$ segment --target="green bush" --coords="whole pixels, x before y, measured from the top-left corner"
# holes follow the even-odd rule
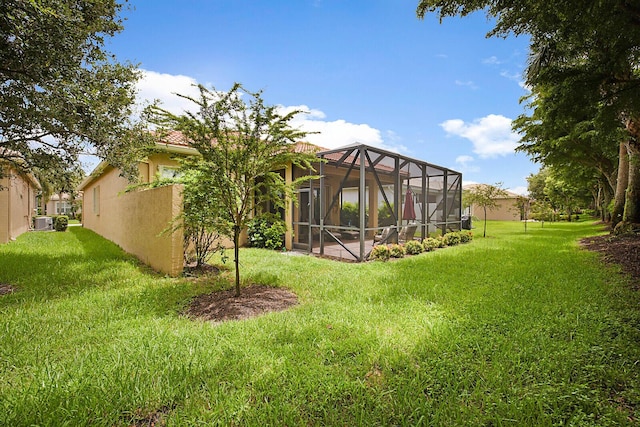
[[[459,244],[461,240],[460,236],[458,232],[449,232],[444,235],[442,239],[443,243],[447,246],[454,246]]]
[[[378,260],[385,261],[389,260],[389,259],[391,255],[390,249],[385,245],[376,245],[378,246],[374,246],[369,256],[370,261],[371,260]]]
[[[473,240],[473,233],[469,230],[463,230],[459,232],[460,239],[460,243],[467,243]]]
[[[425,250],[424,249],[421,243],[417,241],[413,240],[410,240],[412,241],[408,241],[405,245],[404,244],[406,253],[410,255],[416,255],[421,253]]]
[[[390,255],[391,257],[396,258],[403,258],[405,255],[405,249],[403,245],[399,244],[391,244],[389,247]]]
[[[443,246],[442,241],[440,238],[430,237],[428,237],[423,240],[422,245],[425,252],[433,251],[434,250]]]
[[[54,227],[55,231],[66,231],[66,230],[68,226],[68,216],[64,215],[60,215],[56,217],[55,218],[54,223]]]
[[[255,218],[248,224],[248,234],[250,246],[260,248],[279,250],[284,247],[284,237],[286,230],[286,223],[276,214],[266,213]]]
[[[378,206],[378,227],[384,227],[394,225],[396,221],[394,220],[393,213],[393,203],[390,204],[390,210],[386,203]]]

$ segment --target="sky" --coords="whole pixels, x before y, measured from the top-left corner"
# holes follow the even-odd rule
[[[196,94],[194,83],[227,92],[236,81],[251,91],[262,90],[266,104],[305,111],[291,123],[304,131],[319,133],[306,136],[307,141],[326,148],[335,148],[358,142],[387,149],[411,157],[462,172],[464,183],[502,183],[502,187],[522,194],[526,192],[526,177],[540,168],[524,154],[514,152],[520,138],[511,129],[511,121],[526,112],[519,99],[528,94],[521,75],[527,63],[528,41],[527,37],[485,38],[493,25],[482,12],[463,18],[449,18],[440,23],[434,14],[419,21],[415,12],[418,0],[129,0],[130,8],[123,11],[124,30],[107,41],[106,47],[119,61],[136,63],[143,72],[138,95],[140,101],[159,99],[167,109],[179,114],[191,106],[176,94]]]

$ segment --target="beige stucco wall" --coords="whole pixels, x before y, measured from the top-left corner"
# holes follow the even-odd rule
[[[4,178],[0,179],[0,243],[7,243],[30,229],[33,213],[35,206],[35,197],[37,190],[30,180],[16,173],[12,170],[4,170]]]
[[[520,213],[517,207],[516,208],[517,199],[513,198],[509,198],[505,199],[501,199],[497,201],[497,207],[493,209],[487,209],[487,220],[520,221]],[[473,205],[471,211],[472,216],[484,221],[484,210],[481,206]]]
[[[183,234],[180,228],[172,233],[162,233],[180,212],[182,205],[182,186],[176,185],[125,193],[128,184],[127,180],[119,176],[119,172],[111,167],[107,167],[101,175],[84,187],[83,210],[83,225],[117,244],[124,250],[134,255],[154,269],[174,276],[181,273],[183,265]]]

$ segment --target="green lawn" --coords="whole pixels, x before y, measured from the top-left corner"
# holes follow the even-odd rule
[[[578,249],[578,238],[602,232],[590,223],[534,224],[525,235],[522,224],[490,222],[487,238],[478,237],[471,243],[386,263],[351,264],[261,250],[242,250],[241,258],[245,281],[288,287],[298,295],[301,303],[292,309],[246,321],[227,322],[218,326],[181,317],[180,310],[191,296],[228,286],[221,280],[191,282],[154,275],[112,244],[81,227],[70,227],[66,233],[32,232],[0,248],[0,282],[17,287],[17,292],[0,297],[0,425],[103,426],[153,425],[361,425],[512,426],[535,425],[637,425],[640,421],[640,299],[616,269],[602,265],[595,254]]]

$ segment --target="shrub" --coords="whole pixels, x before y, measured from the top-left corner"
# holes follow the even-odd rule
[[[458,232],[449,232],[444,235],[442,239],[443,243],[447,246],[454,246],[459,244],[461,240],[460,236]]]
[[[471,231],[467,230],[464,230],[459,232],[460,239],[460,243],[467,243],[473,240],[473,234]]]
[[[66,231],[66,230],[68,226],[68,216],[64,215],[60,215],[55,218],[54,223],[54,229],[57,231]]]
[[[433,251],[437,248],[443,247],[442,246],[442,240],[438,238],[430,237],[428,237],[423,240],[422,245],[425,252]]]
[[[417,241],[413,240],[409,241],[405,244],[405,250],[407,254],[412,255],[416,255],[421,253],[425,250],[424,249],[421,243]]]
[[[248,224],[248,232],[249,242],[252,247],[263,248],[278,250],[284,248],[284,237],[286,230],[286,223],[276,214],[266,213],[255,218]]]
[[[389,247],[390,252],[390,256],[394,258],[403,258],[405,254],[405,249],[403,245],[397,244],[391,244]]]
[[[386,261],[390,258],[391,255],[390,250],[386,245],[376,245],[378,246],[374,246],[369,256],[369,259],[373,260],[377,260]]]

